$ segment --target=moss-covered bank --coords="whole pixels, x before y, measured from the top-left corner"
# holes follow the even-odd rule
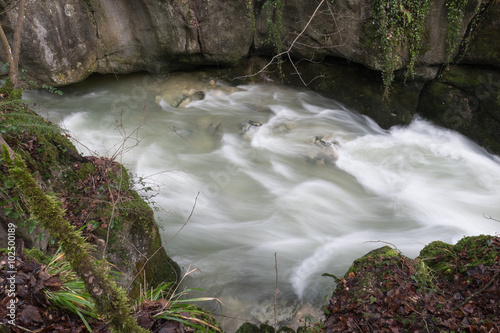
[[[97,260],[105,256],[120,273],[119,278],[120,284],[131,291],[146,279],[148,285],[156,285],[162,282],[178,281],[180,270],[177,264],[168,257],[163,247],[152,209],[132,189],[132,183],[125,169],[118,164],[106,158],[81,156],[62,130],[29,110],[29,105],[17,100],[9,101],[4,100],[1,105],[0,122],[0,133],[7,144],[25,161],[28,171],[43,191],[47,195],[63,210],[64,216],[74,228],[81,230],[88,243],[93,245],[93,253]],[[5,231],[9,223],[17,224],[16,237],[24,240],[27,248],[35,248],[46,252],[55,251],[53,241],[44,228],[39,225],[37,217],[30,215],[27,203],[9,174],[5,161],[0,161],[0,231]],[[0,247],[6,247],[6,238],[2,237]]]

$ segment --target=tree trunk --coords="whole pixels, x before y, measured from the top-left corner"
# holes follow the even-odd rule
[[[18,13],[17,24],[14,32],[14,36],[12,48],[12,56],[14,64],[13,68],[12,73],[9,67],[9,76],[13,83],[15,89],[19,88],[19,84],[18,69],[19,59],[21,44],[21,38],[23,29],[26,3],[26,0],[21,0],[20,3]]]
[[[4,48],[5,53],[7,57],[7,59],[9,66],[9,78],[11,73],[11,68],[14,68],[14,62],[10,46],[9,42],[7,38],[1,25],[0,26],[0,41],[2,44]]]

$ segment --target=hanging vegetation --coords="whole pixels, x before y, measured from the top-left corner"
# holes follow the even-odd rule
[[[374,20],[378,25],[378,29],[377,33],[380,39],[384,58],[383,80],[385,89],[384,95],[387,96],[389,89],[394,78],[394,72],[405,58],[405,53],[409,51],[409,61],[407,68],[406,77],[415,75],[414,68],[421,50],[422,40],[425,29],[425,18],[429,11],[430,5],[430,0],[377,0],[374,5],[373,16]]]

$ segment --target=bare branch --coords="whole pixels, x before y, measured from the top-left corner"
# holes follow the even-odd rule
[[[483,216],[485,219],[489,219],[497,222],[500,222],[500,220],[493,218],[490,216],[486,216],[483,212]]]
[[[167,244],[178,235],[181,231],[187,224],[190,220],[194,212],[199,194],[201,193],[199,192],[198,192],[195,198],[195,200],[193,206],[189,215],[185,222],[182,226],[176,233],[175,235],[171,237],[168,241],[164,243]],[[163,248],[163,246],[161,246],[148,258],[146,260],[144,264],[137,274],[136,274],[127,288],[127,290],[129,290],[131,286],[136,279],[142,272],[145,268],[148,262],[156,255],[159,250]]]
[[[239,79],[256,76],[264,72],[269,66],[275,62],[275,60],[280,60],[282,56],[286,55],[291,62],[291,63],[294,68],[295,72],[299,77],[302,83],[306,86],[308,85],[303,79],[296,66],[291,56],[290,52],[295,46],[298,40],[305,32],[317,14],[322,5],[326,2],[326,0],[322,0],[317,6],[313,13],[304,27],[301,32],[297,34],[297,35],[291,43],[287,50],[279,53],[273,56],[272,58],[262,69],[255,73],[240,77],[235,78]]]
[[[277,296],[280,292],[280,290],[278,288],[278,280],[279,282],[278,273],[278,265],[277,254],[276,251],[274,255],[275,259],[275,266],[276,282],[274,296],[274,314],[275,328],[275,332],[277,332]]]
[[[176,233],[176,234],[169,239],[165,244],[167,244],[178,235],[185,226],[186,226],[193,214],[196,206],[197,200],[199,196],[200,192],[198,192],[195,198],[195,200],[193,206],[189,215],[185,222],[182,226]]]

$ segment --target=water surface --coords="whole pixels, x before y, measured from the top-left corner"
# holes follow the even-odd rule
[[[63,89],[63,96],[31,91],[27,96],[37,102],[41,113],[70,131],[84,154],[95,153],[114,157],[128,166],[139,182],[136,188],[146,195],[156,194],[151,200],[158,209],[157,216],[167,251],[185,270],[189,267],[201,270],[186,279],[186,285],[206,289],[205,295],[219,297],[224,304],[226,331],[234,331],[241,321],[274,322],[273,302],[278,279],[278,321],[290,324],[296,318],[308,314],[315,316],[334,287],[333,280],[321,273],[343,275],[354,259],[389,242],[411,258],[417,256],[424,244],[436,240],[454,243],[465,235],[494,234],[500,231],[499,223],[487,219],[483,215],[500,218],[500,158],[489,154],[458,133],[437,127],[422,119],[416,119],[408,126],[383,130],[368,118],[360,115],[337,102],[314,93],[275,85],[251,85],[232,88],[220,82],[199,81],[188,75],[173,76],[162,82],[145,74],[121,77],[95,77],[77,85]],[[206,91],[205,99],[188,102],[184,109],[171,106],[174,100],[191,89]],[[241,125],[251,120],[256,123],[242,134]]]

